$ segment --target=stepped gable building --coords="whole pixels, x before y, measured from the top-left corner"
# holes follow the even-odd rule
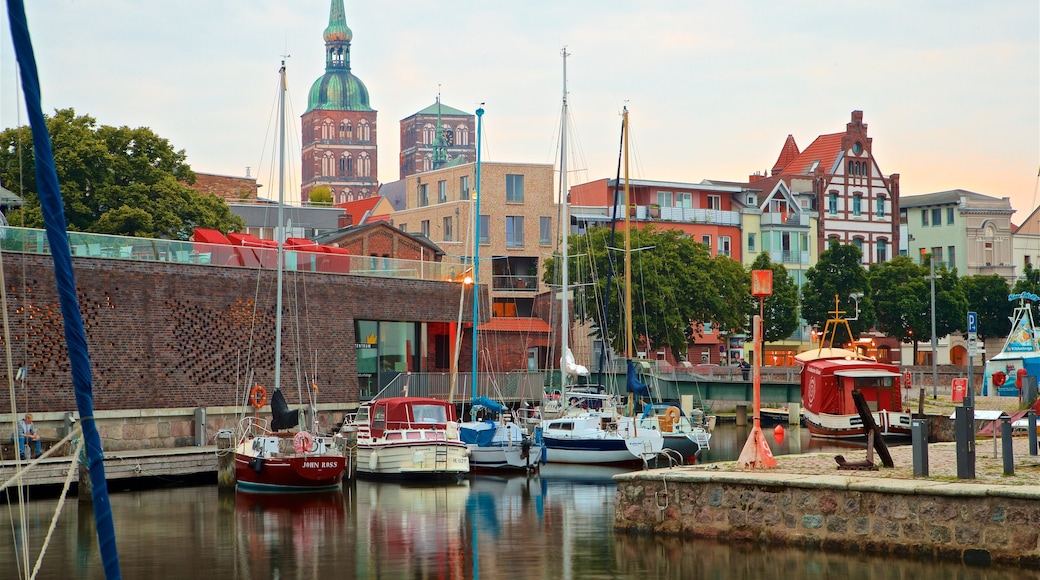
[[[899,174],[884,175],[875,160],[862,111],[853,111],[845,132],[820,135],[803,151],[799,151],[792,135],[788,136],[771,173],[782,178],[791,188],[791,192],[796,198],[807,192],[815,200],[810,209],[817,211],[819,220],[816,237],[816,253],[824,251],[831,240],[855,245],[863,251],[864,264],[883,262],[899,254]],[[810,191],[801,191],[805,184]]]
[[[434,104],[400,121],[400,179],[422,172],[440,168],[449,165],[457,165],[471,162],[476,160],[475,125],[475,115],[443,104],[438,96]]]
[[[333,203],[343,203],[369,197],[377,193],[377,112],[370,107],[368,91],[363,82],[351,73],[350,51],[352,32],[346,23],[343,0],[331,0],[329,23],[323,34],[326,50],[326,72],[314,82],[309,92],[307,110],[302,116],[302,201],[306,203],[314,187],[325,186],[331,188]]]

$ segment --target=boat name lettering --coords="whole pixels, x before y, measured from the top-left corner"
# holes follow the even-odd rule
[[[337,466],[336,462],[328,461],[306,461],[302,464],[304,468],[317,468],[321,469],[326,468],[336,468]]]

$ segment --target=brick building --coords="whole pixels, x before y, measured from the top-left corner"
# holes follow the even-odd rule
[[[428,107],[400,121],[400,178],[404,179],[414,174],[442,167],[449,162],[454,165],[476,161],[475,115],[443,104],[438,96],[436,102]]]
[[[309,92],[307,109],[302,118],[302,202],[307,203],[311,189],[324,185],[330,188],[334,204],[370,197],[378,190],[377,145],[377,112],[370,107],[368,90],[362,81],[352,73],[350,55],[352,32],[346,23],[343,0],[331,0],[329,24],[324,32],[326,72],[314,82]]]
[[[230,203],[235,202],[255,202],[258,198],[257,192],[258,186],[256,179],[250,176],[241,177],[229,176],[197,172],[195,182],[191,187],[202,194],[208,194],[223,198]]]

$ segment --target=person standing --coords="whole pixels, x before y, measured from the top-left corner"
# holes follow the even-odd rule
[[[42,454],[42,445],[39,434],[36,431],[32,414],[26,414],[23,419],[18,424],[19,450],[23,460],[28,455],[29,460],[35,456],[27,452],[28,441],[34,441],[35,455],[37,457]]]

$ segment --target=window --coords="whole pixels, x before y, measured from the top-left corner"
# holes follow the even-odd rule
[[[838,213],[838,196],[837,192],[830,192],[829,195],[828,206],[830,215],[834,215]]]
[[[702,235],[702,244],[708,249],[710,254],[711,246],[711,236],[709,235]]]
[[[444,241],[453,241],[453,234],[452,230],[453,222],[453,218],[449,216],[443,218],[443,229]]]
[[[430,232],[430,224],[429,220],[422,220],[421,223],[420,234],[428,238],[429,238]]]
[[[446,180],[440,180],[437,185],[438,187],[438,203],[444,203],[447,201],[447,197]]]
[[[479,243],[484,244],[490,244],[490,234],[489,230],[490,224],[490,216],[485,214],[480,215],[478,226],[479,228]]]
[[[429,205],[428,184],[419,184],[418,199],[418,206],[423,207]]]
[[[943,264],[943,247],[932,247],[932,258],[935,265],[937,268]]]
[[[942,212],[941,208],[934,208],[931,210],[932,214],[932,226],[939,226],[943,224],[941,218],[942,216]]]
[[[924,226],[928,226],[929,224],[928,215],[928,211],[927,209],[923,209],[922,211],[921,209],[921,225]]]
[[[862,194],[855,194],[853,198],[853,216],[862,216]]]
[[[523,216],[506,216],[506,247],[523,247],[524,243],[523,228],[524,230],[524,220]]]
[[[552,218],[550,217],[543,216],[539,218],[539,243],[542,245],[547,245],[551,244],[552,234]]]
[[[400,231],[405,232],[407,232],[407,223],[401,223],[398,227]]]
[[[955,252],[955,246],[948,246],[947,250],[948,250],[947,258],[948,260],[948,266],[951,270],[956,267]]]
[[[879,239],[876,241],[877,251],[877,262],[879,263],[883,262],[887,260],[887,239]]]
[[[882,219],[885,215],[885,197],[882,195],[877,198],[876,216]]]
[[[469,175],[464,175],[460,177],[460,200],[470,200]]]
[[[863,246],[863,239],[858,237],[853,239],[853,246],[859,250],[862,254]]]
[[[506,174],[506,202],[521,203],[524,201],[524,175],[516,175]]]
[[[926,259],[928,254],[927,249],[923,247],[919,249],[919,256],[920,264],[923,265],[927,265],[927,261]]]
[[[661,207],[673,207],[673,196],[672,192],[662,191],[657,191],[657,204]]]
[[[756,233],[748,233],[747,248],[749,252],[756,252]]]
[[[707,195],[708,209],[717,210],[721,210],[721,197],[718,195]]]
[[[718,241],[718,253],[727,257],[731,256],[731,238],[728,236],[719,236]]]
[[[692,193],[687,193],[680,192],[676,193],[675,200],[675,207],[679,208],[692,209]]]
[[[950,207],[948,208],[947,209],[947,224],[953,224],[955,220],[954,221],[955,215],[955,209],[954,207]]]
[[[1031,256],[1029,255],[1025,255],[1024,258],[1024,267],[1026,266],[1030,266],[1031,264]]]

